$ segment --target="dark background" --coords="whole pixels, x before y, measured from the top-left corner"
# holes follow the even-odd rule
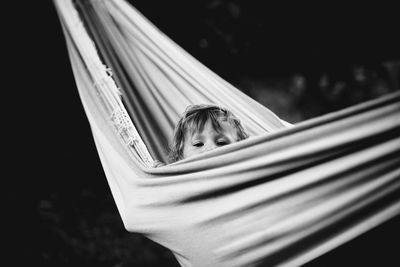
[[[176,266],[176,262],[166,250],[142,237],[125,231],[109,190],[92,138],[89,126],[79,99],[67,54],[64,37],[52,1],[9,1],[2,11],[10,16],[3,16],[3,64],[4,74],[3,93],[3,153],[6,157],[2,189],[6,199],[3,219],[5,235],[4,241],[7,266],[23,266],[29,265],[49,266]],[[138,0],[131,2],[165,33],[216,73],[268,107],[284,119],[293,123],[341,109],[398,90],[400,55],[398,33],[399,17],[395,7],[359,5],[310,5],[287,3],[281,6],[266,4],[262,1],[205,0],[179,1]],[[398,256],[400,219],[397,218],[308,264],[308,266],[393,266],[400,264]]]

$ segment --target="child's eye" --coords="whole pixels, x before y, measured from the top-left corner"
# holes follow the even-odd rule
[[[229,142],[222,140],[220,141],[218,141],[217,144],[219,146],[224,146],[229,144]]]
[[[202,147],[203,145],[203,143],[201,142],[197,142],[193,144],[193,146],[198,147]]]

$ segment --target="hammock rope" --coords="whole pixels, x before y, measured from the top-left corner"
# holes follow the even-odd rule
[[[172,251],[182,266],[245,266],[270,265],[295,266],[303,264],[337,247],[400,214],[400,93],[396,93],[340,111],[290,126],[269,110],[239,91],[200,63],[158,30],[136,10],[123,0],[91,1],[75,6],[72,1],[54,0],[64,33],[77,88],[91,128],[100,160],[117,207],[127,231],[141,233]],[[226,105],[240,118],[250,131],[252,138],[159,168],[150,168],[154,158],[165,159],[165,142],[170,138],[174,123],[187,104],[212,103]]]

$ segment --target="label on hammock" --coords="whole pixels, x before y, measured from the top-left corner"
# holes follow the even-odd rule
[[[133,124],[129,115],[124,108],[118,107],[112,112],[111,119],[113,122],[119,135],[121,136],[123,140],[128,146],[133,148],[144,162],[148,164],[152,162],[145,146],[142,144],[141,139]]]

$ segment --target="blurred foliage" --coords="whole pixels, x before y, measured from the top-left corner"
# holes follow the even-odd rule
[[[82,189],[83,194],[79,200],[79,205],[71,207],[68,201],[45,200],[41,200],[39,204],[39,208],[42,220],[41,224],[47,236],[42,240],[41,257],[46,266],[117,266],[121,267],[134,266],[177,266],[174,258],[167,250],[139,235],[127,233],[116,210],[111,208],[110,205],[115,205],[109,194],[105,194],[106,199],[95,195],[87,189]]]
[[[277,8],[270,4],[266,6],[265,1],[211,0],[183,1],[169,1],[131,0],[134,5],[165,33],[207,66],[237,87],[269,108],[285,120],[294,123],[335,111],[398,90],[400,82],[400,52],[394,29],[399,24],[388,14],[380,18],[379,24],[373,19],[381,13],[377,8],[360,11],[358,9],[325,7],[312,12],[306,7],[293,4],[289,7]],[[8,216],[10,229],[15,229],[9,245],[17,254],[12,256],[16,267],[21,260],[31,265],[48,266],[100,267],[105,266],[123,267],[128,266],[178,266],[177,262],[168,251],[140,235],[126,232],[116,208],[98,159],[83,110],[79,110],[82,114],[81,121],[76,122],[76,131],[60,130],[68,132],[70,140],[84,140],[78,145],[65,147],[55,156],[50,154],[47,158],[31,164],[39,165],[40,185],[33,179],[25,183],[23,188],[9,186],[8,197],[13,204]],[[57,137],[46,134],[49,144],[58,143]],[[55,29],[61,35],[61,27]],[[92,149],[84,152],[82,147]],[[56,24],[54,20],[46,24]],[[86,130],[87,136],[81,137]],[[62,52],[66,49],[63,43]],[[68,104],[62,108],[68,109]]]
[[[264,105],[272,110],[282,118],[292,123],[294,123],[319,116],[370,100],[398,90],[400,71],[400,62],[385,62],[374,66],[356,65],[347,68],[343,68],[341,75],[334,73],[325,73],[309,75],[300,72],[284,77],[272,77],[268,79],[251,78],[247,77],[243,78],[237,85],[244,92]]]

